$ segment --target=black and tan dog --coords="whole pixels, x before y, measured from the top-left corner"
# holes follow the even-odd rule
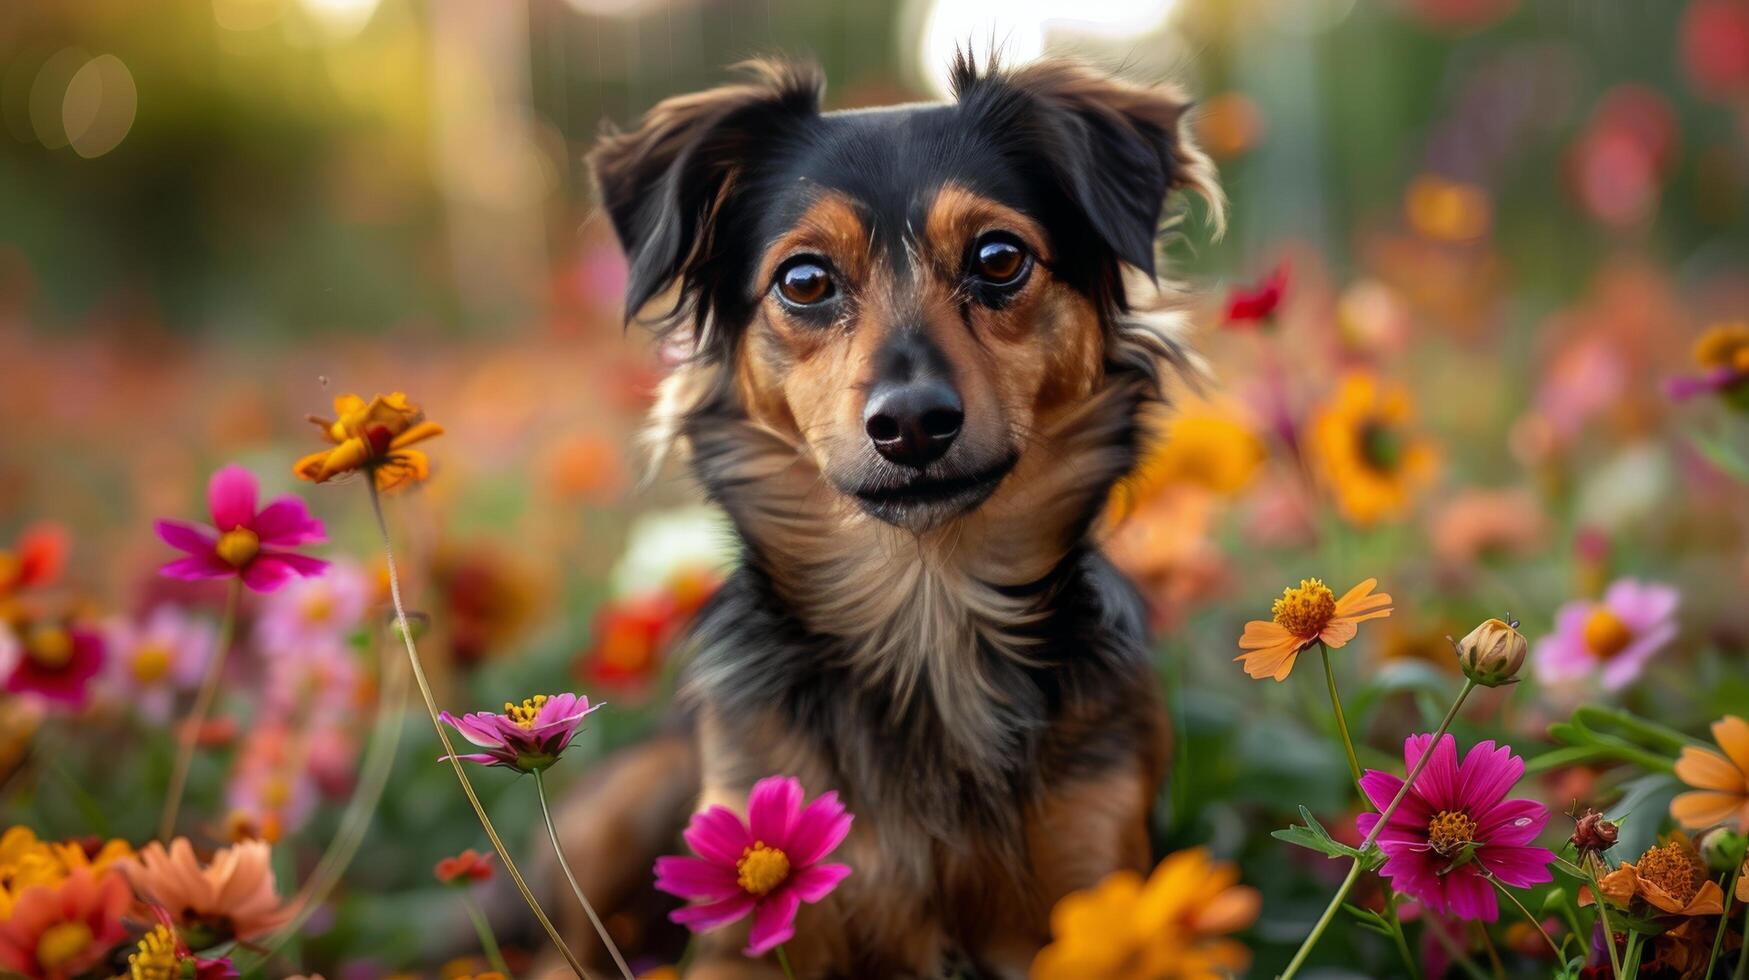
[[[1135,463],[1145,418],[1186,363],[1154,264],[1164,203],[1179,188],[1201,193],[1221,215],[1212,166],[1185,135],[1186,100],[1172,90],[1135,87],[1069,62],[1046,62],[1006,71],[961,57],[954,66],[954,103],[822,113],[819,72],[792,64],[751,64],[752,81],[661,102],[635,131],[607,136],[592,158],[604,205],[630,261],[628,309],[680,336],[694,355],[665,382],[654,419],[658,442],[684,454],[697,478],[729,515],[744,545],[741,565],[696,624],[682,688],[690,731],[634,751],[591,787],[569,818],[569,848],[601,903],[624,908],[693,807],[740,803],[759,777],[797,775],[811,795],[835,789],[858,819],[838,858],[855,871],[822,905],[804,907],[789,953],[800,977],[936,977],[959,962],[986,976],[1020,977],[1048,937],[1052,903],[1116,870],[1149,864],[1148,814],[1164,775],[1166,727],[1148,658],[1141,600],[1089,539],[1111,489]],[[689,976],[777,976],[775,966],[742,957],[745,929],[706,937]]]

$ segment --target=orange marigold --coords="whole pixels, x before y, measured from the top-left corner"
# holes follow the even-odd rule
[[[1715,916],[1723,913],[1723,893],[1718,883],[1710,879],[1707,866],[1686,836],[1677,833],[1663,844],[1647,849],[1637,862],[1626,862],[1599,881],[1599,889],[1611,904],[1626,908],[1637,897],[1663,913],[1693,916]]]
[[[372,473],[377,489],[385,492],[408,483],[421,482],[429,476],[429,462],[424,453],[407,447],[443,434],[442,426],[424,419],[423,409],[409,402],[402,392],[374,396],[369,402],[354,394],[339,395],[334,402],[335,420],[311,416],[310,421],[318,426],[334,447],[302,458],[292,468],[299,478],[319,483],[356,471]]]

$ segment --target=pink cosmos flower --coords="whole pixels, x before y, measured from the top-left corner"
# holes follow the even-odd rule
[[[1546,684],[1569,684],[1599,673],[1604,690],[1618,691],[1638,678],[1647,662],[1676,636],[1679,628],[1674,618],[1681,597],[1676,588],[1621,578],[1610,586],[1601,601],[1577,600],[1565,604],[1556,612],[1555,631],[1538,642],[1534,659],[1537,676]]]
[[[1447,733],[1432,750],[1433,754],[1414,786],[1376,840],[1387,859],[1379,872],[1398,890],[1418,900],[1436,913],[1467,920],[1494,921],[1498,915],[1498,900],[1487,878],[1491,876],[1506,886],[1524,888],[1552,880],[1553,851],[1530,845],[1548,820],[1548,808],[1534,801],[1504,799],[1525,771],[1524,761],[1508,748],[1486,740],[1475,745],[1459,764],[1455,738]],[[1373,805],[1382,811],[1398,793],[1404,780],[1388,773],[1369,769],[1360,783]],[[1404,747],[1406,770],[1413,769],[1432,741],[1430,733],[1407,737]],[[1359,833],[1371,834],[1380,814],[1365,813],[1356,820]]]
[[[669,917],[695,931],[707,931],[753,915],[746,956],[760,956],[793,938],[800,902],[818,903],[852,872],[847,865],[818,863],[844,841],[854,820],[832,791],[803,806],[803,786],[794,777],[770,776],[755,784],[748,798],[748,822],[720,804],[694,815],[683,837],[698,857],[670,856],[657,859],[655,888],[700,903],[678,909]]]
[[[319,574],[328,566],[325,561],[283,549],[325,540],[323,523],[309,514],[305,504],[297,496],[281,496],[257,511],[258,481],[250,471],[234,464],[218,469],[209,482],[208,494],[213,526],[205,526],[167,519],[156,521],[155,528],[162,541],[188,555],[163,566],[161,574],[186,581],[237,576],[254,592],[267,593],[277,590],[295,575],[308,577]]]
[[[332,563],[322,576],[292,581],[264,603],[256,629],[256,643],[271,656],[296,653],[312,645],[329,645],[344,637],[358,626],[372,597],[372,589],[362,569],[355,563],[341,560]]]
[[[580,728],[585,716],[604,705],[591,705],[587,697],[563,693],[554,695],[537,695],[517,705],[506,702],[504,714],[484,712],[468,713],[459,720],[446,711],[440,717],[471,743],[488,751],[456,756],[463,761],[508,767],[525,773],[543,770],[554,764]]]
[[[170,719],[177,692],[195,688],[215,647],[214,630],[206,623],[169,604],[155,608],[143,621],[118,620],[108,626],[109,656],[105,687],[127,698],[141,717],[160,724]]]
[[[15,631],[0,623],[0,677],[4,677],[4,691],[10,694],[32,696],[63,707],[76,710],[84,707],[89,699],[92,680],[102,671],[106,657],[106,645],[100,631],[77,623],[47,619],[19,624]]]

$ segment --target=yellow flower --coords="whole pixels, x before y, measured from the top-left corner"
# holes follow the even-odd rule
[[[48,842],[40,840],[30,828],[21,825],[8,828],[0,837],[0,922],[8,916],[23,890],[38,885],[55,885],[67,879],[76,869],[87,868],[99,875],[135,854],[124,840],[113,839],[102,844],[95,854],[88,854],[82,845],[76,842]]]
[[[1354,524],[1369,525],[1404,517],[1418,492],[1430,483],[1437,468],[1437,453],[1430,443],[1408,429],[1415,417],[1415,405],[1407,389],[1363,373],[1345,377],[1333,399],[1316,412],[1310,425],[1308,450],[1318,474],[1334,496],[1338,511]]]
[[[377,395],[368,403],[355,394],[339,395],[334,402],[336,418],[332,420],[312,416],[309,420],[318,425],[334,447],[302,458],[292,468],[299,478],[319,483],[360,469],[373,474],[378,489],[385,492],[407,483],[424,481],[429,474],[429,464],[424,452],[408,448],[414,444],[443,434],[442,426],[425,420],[421,408],[408,402],[405,393],[397,392],[387,395]]]
[[[1051,915],[1053,942],[1040,952],[1031,969],[1032,980],[1184,980],[1225,977],[1243,971],[1251,960],[1247,948],[1226,936],[1249,926],[1257,918],[1261,898],[1254,889],[1239,885],[1236,866],[1211,860],[1204,849],[1192,849],[1167,856],[1146,881],[1130,870],[1115,872],[1091,889],[1070,894],[1057,903]]]
[[[1636,896],[1664,913],[1694,916],[1715,916],[1723,913],[1723,893],[1718,883],[1710,879],[1706,865],[1686,836],[1677,833],[1665,843],[1648,849],[1637,862],[1626,862],[1599,881],[1599,889],[1611,904],[1626,908]]]
[[[1208,406],[1191,407],[1156,428],[1149,449],[1132,474],[1113,491],[1114,516],[1126,515],[1174,485],[1197,485],[1225,497],[1235,496],[1249,485],[1266,455],[1265,445],[1255,432],[1235,414]]]
[[[1680,794],[1671,801],[1670,813],[1684,828],[1699,829],[1721,824],[1734,827],[1738,832],[1749,832],[1749,723],[1737,716],[1727,716],[1711,726],[1715,740],[1722,751],[1690,746],[1684,748],[1675,766],[1676,775],[1695,791]]]
[[[1280,682],[1290,675],[1299,652],[1320,641],[1331,649],[1340,648],[1355,636],[1360,622],[1389,616],[1391,612],[1391,595],[1371,592],[1378,580],[1368,578],[1338,599],[1332,590],[1319,579],[1304,579],[1297,588],[1287,588],[1272,606],[1272,620],[1248,621],[1238,645],[1244,652],[1234,660],[1242,663],[1247,674],[1256,680],[1268,677]]]

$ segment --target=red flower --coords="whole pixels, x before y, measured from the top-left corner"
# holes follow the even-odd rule
[[[434,868],[434,874],[439,882],[464,886],[491,880],[495,873],[491,861],[494,856],[492,852],[480,853],[470,848],[453,857],[446,857],[437,862]]]
[[[60,575],[69,546],[67,531],[59,525],[44,523],[27,528],[19,537],[13,551],[0,549],[0,596],[26,588],[51,584]]]
[[[70,622],[44,620],[19,624],[15,634],[0,622],[0,674],[6,693],[34,695],[75,710],[83,707],[88,699],[90,683],[101,672],[105,661],[105,644],[100,632]]]
[[[1272,320],[1281,301],[1288,282],[1288,267],[1283,263],[1276,266],[1263,280],[1250,287],[1236,287],[1230,292],[1226,312],[1226,322],[1230,325],[1245,325],[1263,323]]]

